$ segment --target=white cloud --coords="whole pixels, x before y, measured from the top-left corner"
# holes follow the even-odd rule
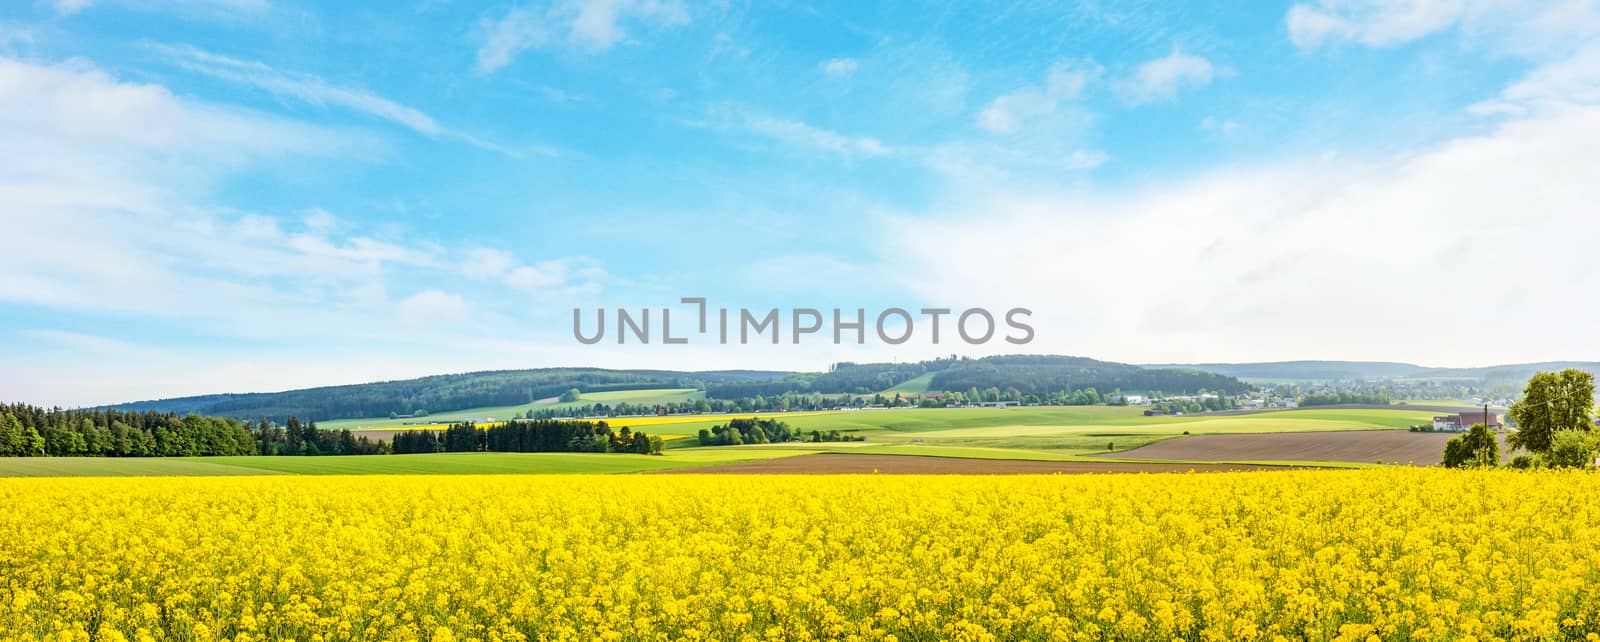
[[[406,320],[416,322],[430,322],[458,320],[465,317],[468,311],[466,301],[459,295],[431,289],[419,292],[398,302],[396,307],[400,315]]]
[[[1496,114],[1521,114],[1533,110],[1552,109],[1576,105],[1600,105],[1600,41],[1595,41],[1572,56],[1536,67],[1522,78],[1505,89],[1498,98],[1473,105],[1469,109],[1475,113],[1487,115]]]
[[[623,23],[631,22],[650,28],[664,28],[687,24],[690,18],[687,7],[677,0],[558,0],[545,7],[533,5],[513,7],[497,19],[485,18],[482,22],[483,31],[476,66],[480,73],[491,73],[510,64],[522,51],[559,46],[586,52],[605,52],[628,37]]]
[[[835,58],[822,62],[819,67],[825,74],[835,77],[844,77],[852,75],[857,70],[859,63],[855,59],[849,58]]]
[[[274,116],[178,98],[161,85],[121,82],[83,60],[45,66],[0,57],[0,130],[7,132],[9,152],[0,158],[0,175],[10,185],[29,184],[28,198],[44,200],[33,204],[91,204],[136,209],[155,193],[187,186],[173,183],[133,185],[129,178],[158,173],[174,181],[193,176],[211,176],[254,160],[292,155],[371,155],[380,147],[368,136],[347,130],[313,126]]]
[[[580,292],[596,292],[608,275],[594,260],[581,257],[567,258],[541,261],[512,268],[504,276],[505,285],[526,293],[541,294],[554,294],[565,296]]]
[[[1071,170],[1084,170],[1096,168],[1110,159],[1109,155],[1102,150],[1078,149],[1069,153],[1064,162],[1065,168]]]
[[[1136,186],[1125,192],[1067,196],[1043,191],[989,193],[924,221],[891,220],[890,251],[883,259],[932,300],[953,291],[979,294],[971,303],[1032,306],[1041,335],[1033,351],[1083,353],[1121,360],[1260,360],[1298,358],[1399,359],[1433,363],[1486,363],[1600,356],[1600,339],[1581,320],[1600,315],[1593,284],[1600,281],[1592,246],[1600,231],[1593,204],[1600,201],[1600,155],[1600,107],[1566,106],[1505,123],[1492,132],[1389,158],[1283,161]],[[1038,283],[1071,296],[1046,296]]]
[[[97,317],[152,319],[167,327],[241,340],[284,338],[415,340],[386,322],[399,305],[386,294],[391,281],[416,289],[444,291],[465,284],[456,250],[394,232],[375,232],[316,208],[282,216],[237,211],[210,203],[226,180],[259,164],[291,158],[300,161],[367,156],[371,141],[364,136],[175,96],[163,86],[122,81],[84,62],[45,66],[0,58],[0,131],[5,133],[9,153],[0,156],[0,224],[9,243],[0,256],[0,304],[24,304],[65,311],[92,310]],[[453,341],[497,320],[490,314],[474,314],[446,334],[429,334],[428,342]],[[572,281],[556,291],[599,287],[593,262],[566,272]],[[476,294],[496,298],[514,290],[501,279],[476,288]],[[414,310],[444,300],[431,293],[399,307]],[[77,341],[87,359],[92,347],[88,341]],[[52,343],[66,346],[68,338],[51,335]]]
[[[1181,89],[1204,86],[1210,83],[1219,72],[1211,62],[1201,57],[1190,55],[1174,50],[1170,55],[1145,62],[1137,67],[1132,75],[1114,83],[1114,89],[1126,104],[1135,105],[1175,98]]]
[[[1314,0],[1293,5],[1286,16],[1285,23],[1291,40],[1299,47],[1310,48],[1339,43],[1355,43],[1378,47],[1398,46],[1458,26],[1464,36],[1474,41],[1483,41],[1498,49],[1521,55],[1538,55],[1561,51],[1574,43],[1589,39],[1600,29],[1600,5],[1590,0]]]
[[[461,266],[462,272],[470,278],[479,279],[498,278],[504,276],[515,264],[514,256],[506,252],[490,248],[476,248],[468,251],[466,257]]]
[[[1087,84],[1099,76],[1102,70],[1096,65],[1090,64],[1059,63],[1051,68],[1043,86],[1028,85],[995,98],[977,116],[978,126],[991,132],[1005,134],[1014,133],[1030,121],[1047,117],[1055,113],[1060,102],[1077,98]]]

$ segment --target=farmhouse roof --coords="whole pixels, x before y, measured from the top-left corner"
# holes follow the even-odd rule
[[[1495,413],[1469,412],[1459,414],[1456,418],[1461,426],[1469,426],[1481,423],[1491,428],[1499,427],[1502,425]]]

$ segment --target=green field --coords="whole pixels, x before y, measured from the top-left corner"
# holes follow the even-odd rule
[[[476,408],[445,412],[431,413],[427,416],[403,419],[372,418],[332,420],[318,423],[319,427],[332,430],[371,430],[429,426],[467,420],[487,419],[504,420],[522,416],[529,410],[562,409],[599,403],[611,405],[623,402],[635,404],[662,404],[676,402],[693,401],[703,397],[703,391],[690,388],[677,389],[653,389],[583,393],[577,402],[550,402]]]
[[[307,474],[326,475],[407,474],[601,474],[645,472],[792,456],[815,451],[797,448],[710,448],[672,451],[660,456],[621,454],[553,453],[442,453],[421,455],[284,457],[128,458],[45,457],[35,458],[0,458],[0,477],[79,476],[201,476]]]

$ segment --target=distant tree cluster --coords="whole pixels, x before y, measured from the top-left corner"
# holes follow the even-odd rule
[[[837,430],[806,432],[794,429],[786,423],[768,418],[731,419],[727,424],[717,425],[709,429],[701,429],[698,434],[700,445],[733,445],[779,443],[800,441],[816,443],[827,442],[866,441],[864,436],[841,433]]]
[[[250,431],[237,420],[193,415],[181,417],[173,413],[49,409],[21,404],[0,406],[0,456],[194,456],[255,454],[256,445]]]
[[[1222,394],[1213,394],[1195,398],[1171,399],[1158,397],[1152,400],[1151,409],[1163,412],[1167,414],[1191,414],[1205,412],[1212,412],[1228,410],[1237,408],[1237,403],[1235,399]]]
[[[1299,399],[1300,407],[1313,406],[1346,405],[1390,405],[1392,398],[1390,394],[1383,392],[1320,391],[1308,393]]]
[[[279,425],[262,418],[249,428],[257,446],[257,452],[262,455],[354,455],[387,454],[390,448],[386,442],[372,440],[365,436],[357,436],[348,430],[323,430],[318,428],[315,421],[302,423],[297,417],[290,417],[284,425]]]
[[[472,423],[456,423],[441,431],[421,430],[397,432],[392,441],[392,452],[401,454],[445,452],[571,452],[660,454],[663,446],[661,437],[633,431],[627,426],[614,431],[606,422],[539,420],[514,420],[486,427],[480,427]]]

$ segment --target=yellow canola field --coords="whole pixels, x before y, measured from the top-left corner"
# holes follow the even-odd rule
[[[1585,639],[1600,620],[1600,508],[1593,474],[1386,469],[1209,474],[1004,477],[545,476],[48,479],[0,479],[0,638],[10,640],[536,640],[1032,639],[1355,640]]]

